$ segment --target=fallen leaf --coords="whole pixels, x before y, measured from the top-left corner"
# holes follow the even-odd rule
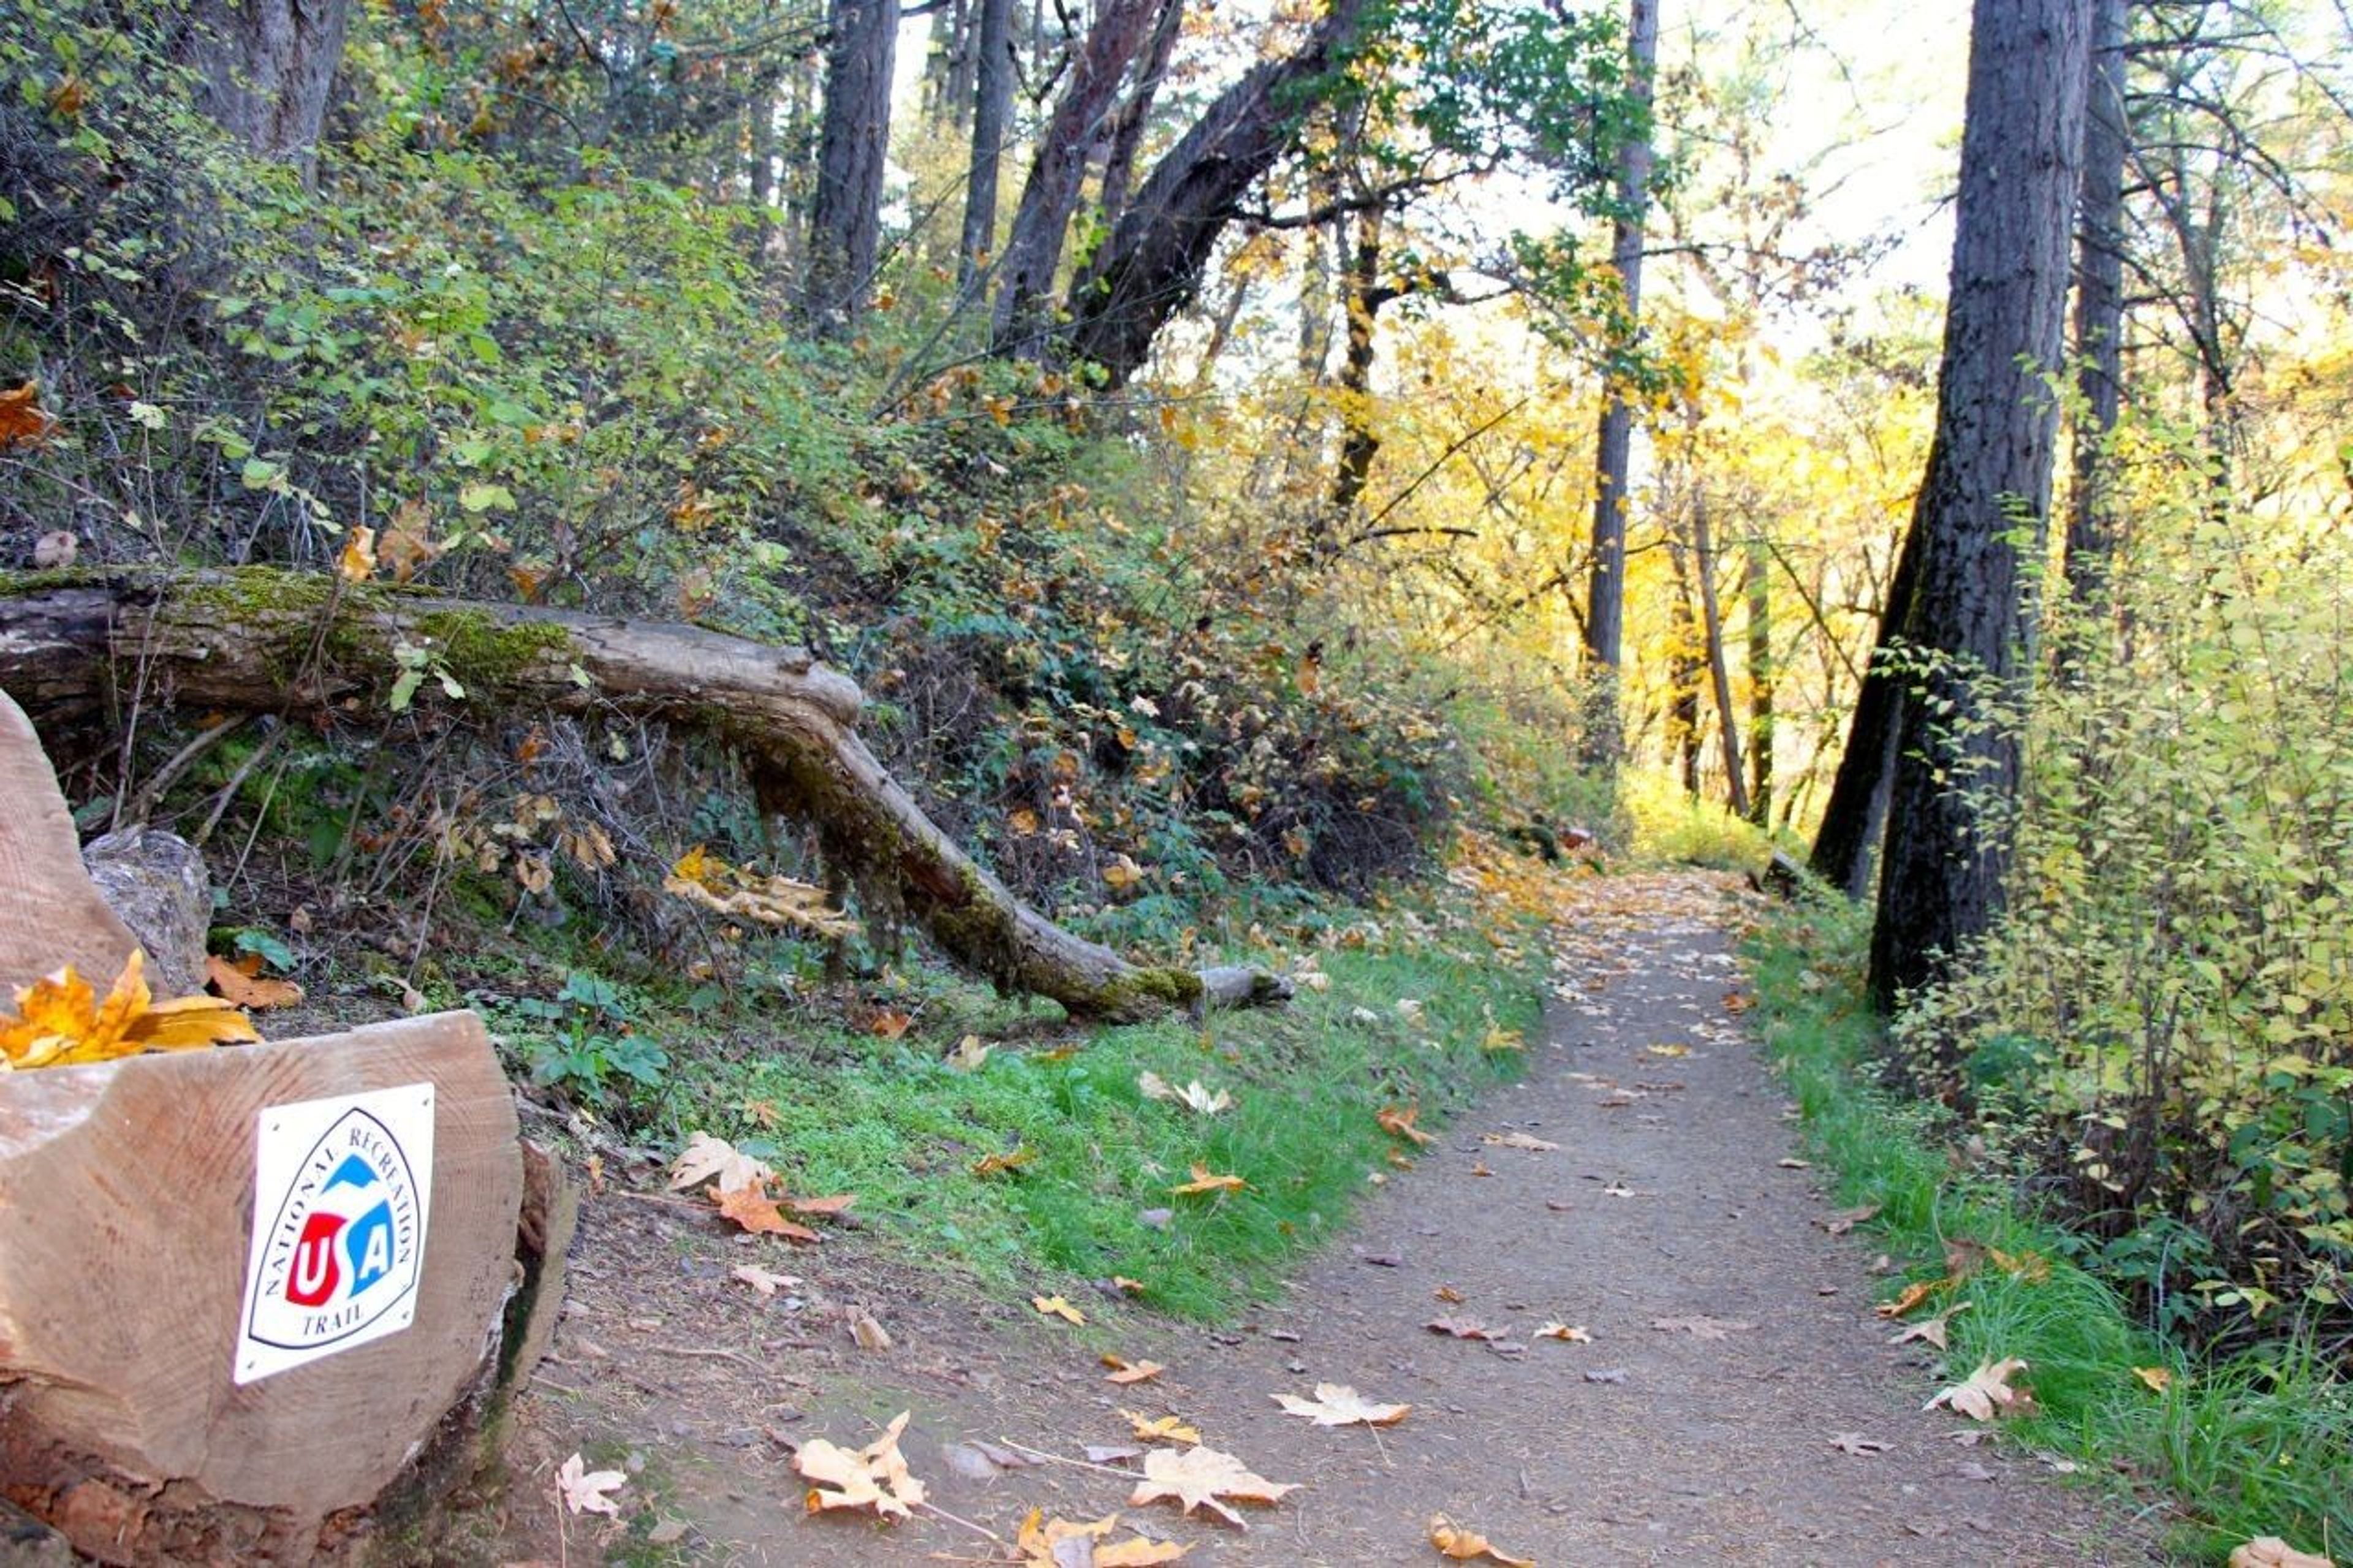
[[[2016,1279],[2028,1283],[2046,1282],[2050,1276],[2050,1266],[2047,1259],[2036,1253],[2011,1254],[1999,1247],[1988,1247],[1986,1256],[1998,1267]]]
[[[1859,1457],[1868,1457],[1886,1452],[1890,1445],[1878,1440],[1865,1438],[1854,1432],[1841,1432],[1831,1436],[1829,1439],[1831,1446],[1845,1453]]]
[[[960,1041],[945,1059],[948,1066],[955,1070],[967,1073],[977,1070],[986,1061],[993,1049],[992,1046],[983,1043],[976,1035],[967,1034]]]
[[[1501,1341],[1504,1336],[1501,1331],[1490,1330],[1473,1321],[1450,1318],[1431,1320],[1425,1326],[1429,1331],[1460,1339],[1487,1342]]]
[[[1384,1130],[1394,1135],[1409,1140],[1417,1146],[1427,1146],[1435,1141],[1433,1135],[1420,1130],[1416,1123],[1419,1112],[1418,1106],[1386,1108],[1377,1113],[1377,1122]]]
[[[1881,1205],[1873,1203],[1837,1212],[1824,1217],[1817,1219],[1814,1223],[1832,1236],[1847,1234],[1857,1226],[1868,1222],[1881,1212]]]
[[[791,1461],[797,1473],[815,1483],[806,1495],[806,1509],[810,1513],[843,1509],[871,1508],[884,1518],[906,1518],[924,1499],[924,1485],[910,1474],[897,1442],[912,1414],[903,1411],[888,1425],[881,1436],[863,1448],[850,1452],[819,1437],[801,1445]]]
[[[1506,1568],[1535,1568],[1534,1560],[1512,1555],[1493,1545],[1483,1535],[1455,1524],[1445,1514],[1433,1514],[1428,1523],[1429,1540],[1440,1554],[1450,1559],[1466,1561],[1483,1557]]]
[[[866,1031],[877,1037],[887,1040],[895,1040],[904,1036],[913,1022],[912,1014],[902,1010],[881,1009],[867,1020]]]
[[[1535,1152],[1556,1152],[1561,1145],[1523,1132],[1514,1131],[1506,1133],[1487,1133],[1482,1135],[1482,1142],[1491,1145]]]
[[[1176,1543],[1153,1542],[1140,1536],[1123,1542],[1106,1544],[1105,1538],[1120,1525],[1117,1513],[1089,1523],[1044,1519],[1041,1509],[1032,1509],[1022,1523],[1015,1545],[1023,1554],[1022,1568],[1142,1568],[1179,1560],[1189,1548]]]
[[[1556,1321],[1548,1321],[1535,1331],[1535,1337],[1554,1339],[1571,1343],[1592,1343],[1592,1338],[1588,1331],[1582,1327],[1571,1326]]]
[[[61,570],[73,564],[79,553],[79,537],[70,531],[58,530],[43,534],[36,542],[33,555],[33,566],[39,571]]]
[[[1966,1382],[1943,1389],[1923,1406],[1924,1411],[1943,1405],[1981,1422],[1991,1422],[1999,1416],[2023,1415],[2034,1408],[2031,1394],[2021,1387],[2012,1387],[2009,1379],[2026,1370],[2027,1363],[2020,1358],[2008,1358],[1997,1363],[1983,1363]]]
[[[620,1508],[609,1494],[627,1484],[627,1474],[618,1470],[586,1471],[581,1453],[576,1452],[562,1464],[557,1476],[558,1493],[567,1511],[575,1515],[586,1512],[600,1513],[618,1519]]]
[[[375,531],[372,527],[355,526],[348,530],[346,542],[338,557],[338,573],[346,582],[362,583],[374,575],[378,564]]]
[[[1034,1153],[1025,1146],[1018,1146],[1014,1150],[1001,1153],[994,1153],[985,1156],[971,1167],[973,1176],[985,1178],[991,1175],[1016,1170],[1030,1163],[1034,1158]]]
[[[1113,1287],[1125,1294],[1133,1296],[1141,1296],[1146,1292],[1147,1287],[1144,1281],[1121,1275],[1113,1275],[1111,1281]]]
[[[1086,1320],[1083,1312],[1071,1303],[1060,1294],[1050,1296],[1033,1296],[1030,1300],[1034,1310],[1041,1315],[1058,1317],[1076,1326],[1084,1326]]]
[[[1811,1162],[1790,1157],[1785,1157],[1777,1162],[1778,1168],[1796,1170],[1807,1170],[1811,1168]]]
[[[858,1198],[853,1193],[818,1197],[799,1197],[781,1194],[777,1200],[783,1206],[807,1215],[837,1215],[853,1207]]]
[[[1138,1079],[1138,1089],[1148,1099],[1179,1103],[1199,1114],[1213,1115],[1230,1108],[1232,1102],[1230,1095],[1222,1089],[1212,1092],[1197,1079],[1179,1090],[1155,1073],[1145,1070]]]
[[[723,1189],[733,1189],[774,1179],[774,1173],[765,1163],[736,1151],[730,1142],[700,1131],[691,1131],[687,1143],[671,1165],[669,1190],[676,1192],[712,1180]]]
[[[764,875],[725,863],[699,845],[680,858],[662,880],[663,890],[721,915],[797,930],[815,936],[842,938],[858,935],[859,924],[828,904],[825,889],[780,876]]]
[[[1173,1194],[1190,1194],[1242,1190],[1247,1184],[1242,1178],[1234,1174],[1214,1174],[1203,1164],[1196,1163],[1190,1165],[1191,1181],[1169,1188]]]
[[[2228,1568],[2335,1568],[2332,1559],[2306,1552],[2288,1545],[2282,1538],[2267,1536],[2250,1540],[2233,1550],[2228,1561]]]
[[[20,445],[33,448],[45,444],[55,426],[55,418],[37,405],[38,385],[29,381],[11,389],[0,390],[0,452]]]
[[[1134,1507],[1163,1499],[1178,1501],[1184,1513],[1204,1506],[1235,1525],[1247,1528],[1240,1515],[1226,1504],[1228,1500],[1271,1505],[1296,1488],[1296,1483],[1273,1483],[1252,1473],[1234,1456],[1198,1446],[1185,1450],[1155,1449],[1145,1456],[1144,1478],[1130,1494],[1129,1504]]]
[[[1122,1408],[1118,1413],[1130,1421],[1134,1436],[1144,1441],[1163,1441],[1180,1444],[1197,1444],[1201,1440],[1198,1430],[1175,1415],[1149,1417],[1136,1412]]]
[[[734,1189],[712,1188],[712,1200],[722,1215],[750,1234],[776,1234],[792,1240],[816,1242],[820,1239],[816,1232],[784,1219],[776,1200],[768,1196],[765,1184],[755,1181]]]
[[[751,1287],[762,1296],[773,1296],[780,1289],[792,1289],[803,1283],[800,1277],[775,1273],[760,1267],[749,1264],[735,1267],[731,1272],[731,1278]]]
[[[1879,1304],[1875,1309],[1877,1316],[1891,1319],[1902,1317],[1956,1283],[1955,1279],[1948,1276],[1933,1280],[1915,1282],[1908,1285],[1893,1300]]]
[[[1122,853],[1101,869],[1101,877],[1105,886],[1115,892],[1135,886],[1144,879],[1146,871],[1126,854]]]
[[[1650,1327],[1661,1331],[1685,1331],[1701,1341],[1725,1341],[1731,1332],[1753,1331],[1757,1325],[1748,1322],[1718,1319],[1706,1315],[1655,1319]]]
[[[144,952],[135,947],[104,1000],[69,965],[16,991],[16,1017],[0,1019],[0,1071],[105,1061],[152,1050],[182,1050],[260,1038],[244,1014],[223,999],[202,995],[156,1003],[143,977]]]
[[[1677,1043],[1648,1044],[1644,1048],[1647,1053],[1664,1058],[1683,1058],[1690,1054],[1691,1048],[1688,1045]]]
[[[1126,1385],[1148,1381],[1160,1375],[1166,1369],[1163,1364],[1147,1360],[1131,1363],[1115,1354],[1106,1353],[1100,1357],[1101,1363],[1110,1370],[1106,1380],[1116,1384]]]
[[[290,982],[259,977],[261,954],[252,953],[234,963],[216,955],[208,955],[206,963],[208,987],[233,1005],[252,1011],[299,1004],[304,997],[302,987]]]
[[[1436,1289],[1433,1294],[1438,1300],[1451,1304],[1461,1304],[1465,1299],[1461,1292],[1451,1286],[1441,1285]]]
[[[2174,1375],[2171,1369],[2159,1366],[2136,1367],[2132,1369],[2134,1375],[2152,1391],[2160,1394],[2166,1393],[2169,1390]]]
[[[1379,1404],[1365,1399],[1351,1386],[1326,1383],[1316,1385],[1313,1401],[1286,1394],[1272,1396],[1286,1412],[1311,1419],[1318,1427],[1335,1427],[1355,1424],[1383,1427],[1399,1423],[1409,1412],[1411,1405],[1401,1404]]]
[[[886,1352],[892,1347],[892,1338],[881,1323],[864,1308],[851,1307],[847,1312],[847,1321],[851,1337],[860,1349],[871,1352]]]
[[[1141,1458],[1147,1449],[1134,1444],[1110,1444],[1106,1445],[1087,1445],[1082,1451],[1089,1463],[1107,1465]]]
[[[1926,1342],[1939,1349],[1948,1348],[1947,1324],[1953,1316],[1968,1309],[1972,1303],[1961,1301],[1931,1317],[1902,1328],[1888,1340],[1891,1344],[1900,1344],[1914,1341]]]

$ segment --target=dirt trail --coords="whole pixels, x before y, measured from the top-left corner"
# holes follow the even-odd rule
[[[596,1205],[560,1354],[523,1415],[519,1495],[529,1495],[556,1457],[601,1434],[633,1443],[691,1562],[860,1564],[987,1558],[988,1541],[932,1518],[884,1531],[846,1519],[803,1520],[781,1439],[863,1442],[897,1409],[915,1412],[903,1449],[941,1508],[1010,1539],[1028,1509],[1087,1520],[1124,1508],[1128,1481],[1050,1463],[998,1472],[948,1446],[1008,1440],[1067,1457],[1126,1436],[1115,1406],[1181,1415],[1264,1478],[1304,1484],[1241,1532],[1163,1504],[1125,1510],[1129,1524],[1193,1546],[1187,1564],[1434,1564],[1425,1521],[1439,1511],[1542,1563],[1971,1564],[2153,1562],[2152,1531],[2028,1459],[1953,1441],[1965,1422],[1921,1410],[1924,1358],[1887,1345],[1862,1247],[1827,1233],[1812,1172],[1796,1166],[1784,1100],[1724,1003],[1736,982],[1719,886],[1689,877],[1620,881],[1577,933],[1585,993],[1555,1006],[1527,1079],[1461,1121],[1367,1204],[1350,1240],[1304,1266],[1283,1298],[1228,1331],[1167,1328],[1120,1348],[1169,1366],[1155,1383],[1116,1390],[1071,1337],[999,1309],[994,1322],[839,1257],[809,1289],[862,1301],[892,1325],[899,1348],[866,1356],[775,1313],[747,1326],[723,1254],[681,1259],[659,1319],[617,1277],[673,1249],[674,1212],[643,1202]],[[1401,1426],[1321,1430],[1279,1410],[1271,1397],[1324,1381],[1414,1407]],[[1446,1316],[1505,1332],[1499,1343],[1444,1337],[1425,1326]],[[555,1558],[544,1515],[509,1545]],[[1547,1320],[1586,1329],[1589,1344],[1531,1337]],[[1559,1146],[1539,1151],[1490,1142],[1512,1132]],[[596,1550],[575,1521],[572,1560]]]

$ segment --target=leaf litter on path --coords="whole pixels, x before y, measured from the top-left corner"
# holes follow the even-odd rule
[[[1393,1426],[1404,1419],[1412,1407],[1406,1404],[1379,1404],[1363,1397],[1352,1386],[1326,1383],[1316,1384],[1312,1400],[1287,1394],[1272,1395],[1286,1412],[1312,1420],[1320,1428],[1358,1424],[1373,1426]]]
[[[1299,1484],[1273,1482],[1255,1474],[1235,1457],[1203,1446],[1182,1450],[1156,1448],[1145,1455],[1144,1477],[1128,1497],[1131,1507],[1163,1500],[1176,1501],[1188,1515],[1196,1507],[1205,1507],[1239,1528],[1248,1529],[1247,1523],[1228,1500],[1271,1506]]]

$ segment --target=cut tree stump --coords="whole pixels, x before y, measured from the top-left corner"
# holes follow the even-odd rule
[[[477,1018],[469,1012],[375,1025],[335,1036],[0,1076],[0,1492],[102,1562],[307,1560],[333,1550],[365,1508],[430,1445],[448,1413],[487,1386],[495,1372],[502,1309],[512,1279],[522,1172],[511,1089]],[[411,1321],[401,1330],[248,1383],[237,1381],[257,1204],[277,1211],[285,1193],[256,1190],[256,1145],[265,1110],[427,1084],[434,1086],[428,1181]]]
[[[390,1488],[397,1504],[466,1465],[505,1376],[523,1376],[558,1296],[574,1204],[558,1164],[539,1156],[530,1225],[517,1258],[524,1172],[512,1094],[479,1018],[458,1012],[285,1042],[0,1074],[0,1502],[39,1520],[80,1552],[106,1563],[314,1562],[356,1542]],[[21,985],[69,962],[103,994],[135,944],[86,873],[53,772],[24,713],[0,694],[0,981]],[[58,1548],[0,1515],[0,1563]],[[510,1297],[520,1321],[513,1351],[501,1356]]]

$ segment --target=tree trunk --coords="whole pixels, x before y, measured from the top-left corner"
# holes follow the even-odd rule
[[[1919,679],[1922,700],[1905,703],[1889,807],[1885,857],[1872,944],[1870,993],[1881,1007],[1937,977],[1999,914],[2010,847],[1999,810],[2016,796],[2022,751],[2011,706],[2030,629],[2016,534],[2021,512],[2039,531],[2048,507],[2056,410],[2038,378],[2059,359],[2067,289],[2069,220],[2078,192],[2089,55],[2089,19],[2078,0],[1976,0],[1951,287],[1940,378],[1937,426],[1913,521],[1923,552],[1904,637],[1928,663]]]
[[[1591,686],[1582,750],[1587,766],[1602,771],[1615,769],[1623,744],[1618,694],[1623,638],[1624,587],[1633,412],[1611,376],[1607,387],[1597,445],[1595,497],[1585,630],[1586,671]],[[1620,211],[1613,226],[1612,264],[1621,285],[1622,306],[1610,345],[1613,358],[1632,353],[1639,334],[1641,261],[1652,153],[1646,122],[1620,148],[1615,188]],[[1647,122],[1657,46],[1657,0],[1629,0],[1629,100]]]
[[[952,843],[872,756],[854,731],[862,699],[856,684],[806,654],[688,627],[506,605],[464,603],[369,588],[269,567],[224,573],[0,576],[0,683],[32,711],[85,710],[107,694],[116,668],[146,669],[147,689],[230,710],[311,707],[379,695],[401,671],[395,648],[423,649],[466,688],[468,702],[633,714],[712,735],[744,752],[766,798],[784,800],[817,829],[830,860],[886,882],[948,956],[1008,991],[1047,995],[1075,1015],[1127,1021],[1176,1006],[1262,1000],[1288,994],[1284,983],[1258,972],[1143,968],[1039,917]]]
[[[801,308],[819,336],[839,335],[850,330],[865,310],[880,249],[881,199],[889,138],[899,0],[833,0],[816,183],[804,268]]]
[[[200,74],[199,105],[206,113],[263,158],[300,163],[308,176],[343,49],[348,12],[347,0],[199,0],[191,8],[177,57]]]
[[[1857,690],[1855,710],[1809,861],[1809,869],[1857,901],[1869,894],[1873,866],[1883,837],[1905,692],[1904,677],[1890,668],[1902,637],[1919,570],[1921,531],[1916,521],[1905,532],[1871,654]]]
[[[1345,278],[1345,351],[1339,383],[1345,436],[1325,512],[1331,522],[1326,540],[1337,540],[1368,486],[1371,467],[1380,448],[1380,436],[1370,422],[1370,378],[1375,358],[1377,316],[1383,305],[1398,296],[1380,284],[1384,221],[1378,207],[1369,207],[1356,215],[1356,239]]]
[[[1100,367],[1110,388],[1123,385],[1145,363],[1161,326],[1193,300],[1214,245],[1243,195],[1293,145],[1305,108],[1302,92],[1333,68],[1354,45],[1361,19],[1372,10],[1370,0],[1335,0],[1297,51],[1261,64],[1215,99],[1182,138],[1159,160],[1106,241],[1088,289],[1070,300],[1071,323],[1063,338],[1071,353]]]
[[[1751,536],[1745,553],[1744,583],[1747,612],[1746,666],[1750,679],[1750,820],[1760,826],[1770,826],[1774,803],[1775,682],[1771,637],[1770,552],[1762,537]]]
[[[2107,574],[2116,546],[2108,440],[2120,411],[2124,248],[2122,188],[2129,143],[2124,95],[2126,0],[2094,0],[2091,62],[2076,236],[2074,344],[2082,410],[2073,439],[2073,482],[2062,572],[2085,632],[2108,609]],[[2061,648],[2058,660],[2062,679],[2075,661],[2071,649]]]
[[[1125,209],[1134,180],[1135,164],[1156,98],[1170,64],[1185,15],[1185,0],[1160,0],[1160,8],[1133,85],[1113,120],[1104,157],[1099,196],[1102,221],[1106,228],[1115,224]]]
[[[973,47],[976,58],[972,140],[959,258],[959,287],[971,291],[987,258],[994,254],[998,179],[1009,123],[1014,79],[1010,27],[1013,0],[979,0],[980,11]]]
[[[1051,334],[1051,297],[1069,225],[1076,212],[1090,153],[1103,134],[1122,80],[1144,42],[1160,0],[1106,0],[1079,48],[1071,75],[1041,133],[1005,247],[993,326],[992,349],[1002,355],[1038,355]]]
[[[1719,717],[1729,807],[1736,816],[1747,819],[1752,814],[1742,763],[1736,714],[1732,697],[1721,612],[1715,587],[1715,560],[1706,492],[1695,472],[1692,516],[1695,574],[1697,578],[1704,656]]]

